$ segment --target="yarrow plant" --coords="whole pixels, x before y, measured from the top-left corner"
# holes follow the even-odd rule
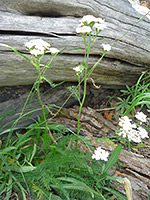
[[[87,81],[89,77],[92,72],[97,66],[106,53],[111,50],[111,46],[108,44],[102,44],[102,48],[103,54],[99,60],[96,63],[89,71],[88,66],[89,68],[88,64],[89,60],[90,50],[93,44],[96,40],[101,40],[104,38],[102,37],[98,37],[98,35],[102,30],[106,28],[105,21],[104,19],[95,17],[92,15],[86,15],[78,22],[80,22],[77,28],[76,27],[76,32],[79,33],[82,37],[84,41],[85,52],[84,59],[84,65],[80,65],[73,68],[74,71],[75,69],[76,75],[75,75],[77,78],[79,83],[78,92],[78,98],[80,106],[79,111],[77,129],[77,131],[78,135],[80,131],[82,127],[82,126],[80,123],[80,118],[83,105],[85,100],[86,94],[86,87]],[[82,99],[80,99],[80,85],[83,80],[84,82],[84,93]],[[82,80],[80,79],[83,78]]]
[[[49,68],[51,68],[51,64],[53,60],[57,55],[59,52],[59,50],[55,48],[50,48],[51,45],[45,41],[41,39],[34,39],[25,43],[25,46],[29,52],[32,56],[30,59],[13,48],[7,45],[3,44],[1,45],[9,48],[20,55],[28,61],[33,65],[34,65],[37,70],[38,74],[38,77],[34,84],[32,89],[30,93],[27,98],[20,115],[18,119],[13,123],[10,133],[8,136],[8,140],[7,145],[9,142],[9,140],[11,136],[13,128],[15,128],[16,125],[21,116],[22,116],[26,106],[29,101],[29,99],[33,97],[31,96],[35,93],[33,92],[37,92],[39,101],[42,109],[42,112],[45,124],[45,128],[54,141],[55,141],[51,134],[51,133],[48,127],[45,112],[45,110],[42,102],[39,88],[41,83],[44,81],[47,82],[53,87],[54,85],[51,80],[48,80],[45,76],[46,70]],[[50,53],[52,57],[51,57],[50,61],[46,64],[41,64],[41,61],[43,57],[46,53]]]
[[[122,138],[126,138],[129,143],[128,142],[129,149],[130,147],[130,142],[141,143],[143,138],[149,138],[148,133],[141,125],[147,121],[146,117],[148,117],[142,112],[137,112],[137,114],[135,116],[138,121],[139,119],[139,123],[135,124],[136,123],[132,123],[132,119],[128,119],[130,118],[127,116],[122,117],[119,119],[119,123],[120,129],[118,133],[117,133],[118,135],[124,137]]]
[[[52,81],[48,80],[45,76],[46,70],[49,68],[51,68],[51,64],[56,55],[59,53],[59,50],[55,48],[50,48],[51,45],[43,40],[41,39],[35,39],[26,43],[25,45],[28,50],[32,56],[34,66],[35,66],[38,72],[38,79],[37,83],[36,90],[38,94],[39,101],[41,106],[44,119],[45,123],[45,127],[49,133],[49,134],[52,138],[54,142],[55,141],[48,127],[48,126],[45,113],[43,104],[41,98],[39,89],[40,85],[40,83],[44,80],[50,84],[52,87]],[[45,54],[50,52],[52,56],[52,57],[49,62],[45,65],[41,64],[41,60]]]

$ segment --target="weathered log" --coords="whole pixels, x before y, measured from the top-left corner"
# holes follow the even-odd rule
[[[130,85],[134,83],[137,79],[138,75],[145,67],[140,67],[114,59],[104,58],[98,66],[94,71],[91,76],[96,83],[102,84],[108,87],[115,88],[120,88],[127,84]],[[2,57],[1,60],[0,76],[1,86],[9,85],[7,86],[18,85],[22,85],[32,84],[36,79],[38,74],[34,66],[26,61],[25,59],[14,53],[10,54],[9,52],[1,54]],[[66,54],[57,57],[52,64],[52,69],[48,69],[46,73],[47,78],[53,81],[73,81],[73,82],[77,81],[74,75],[73,67],[83,63],[83,56],[75,56],[70,54]],[[89,66],[96,62],[100,58],[97,56],[91,56],[89,60]],[[50,60],[50,55],[46,55],[44,59],[44,63],[46,63]],[[12,62],[14,66],[12,68]]]
[[[5,43],[23,52],[27,53],[23,45],[24,43],[33,38],[41,37],[51,43],[53,46],[63,50],[64,55],[61,55],[59,59],[63,60],[62,65],[61,64],[62,72],[61,72],[56,60],[55,68],[61,75],[63,80],[72,81],[72,71],[68,68],[69,58],[71,67],[77,64],[80,59],[80,55],[84,55],[83,42],[81,36],[77,35],[75,31],[79,21],[78,17],[87,14],[92,14],[106,19],[107,29],[101,32],[101,36],[105,36],[104,42],[113,45],[115,41],[119,39],[138,19],[141,15],[135,10],[134,10],[129,2],[121,0],[119,4],[114,1],[108,1],[104,0],[100,1],[88,1],[81,0],[77,2],[75,1],[67,1],[63,2],[59,1],[46,1],[46,5],[44,1],[26,1],[24,2],[14,1],[13,4],[9,1],[1,1],[1,6],[0,19],[1,17],[0,27],[1,33],[0,42]],[[124,37],[117,43],[107,55],[108,61],[111,65],[114,60],[122,61],[116,69],[117,74],[114,74],[119,81],[113,82],[114,77],[111,77],[114,71],[110,73],[106,69],[108,65],[107,61],[93,76],[96,82],[103,84],[115,85],[119,86],[120,85],[131,84],[135,83],[139,74],[148,67],[150,62],[149,53],[150,49],[149,29],[150,29],[149,20],[146,18],[137,25]],[[17,58],[17,56],[5,48],[0,47],[1,57],[2,61],[0,65],[3,70],[0,73],[3,78],[0,82],[1,86],[9,85],[28,84],[33,83],[35,73],[27,62],[26,65],[31,72],[27,80],[25,77],[24,65],[16,66],[15,59],[20,59],[21,63],[23,58]],[[93,47],[91,51],[91,55],[96,56],[102,54],[101,41],[98,41]],[[5,76],[8,70],[7,66],[10,66],[10,61],[13,69],[12,73],[9,77]],[[128,70],[127,74],[132,77],[122,76],[121,69],[123,68]],[[18,77],[17,71],[19,67],[22,74],[20,72],[20,81],[14,81],[14,77]],[[48,77],[53,80],[58,80],[54,76],[49,74]],[[90,62],[92,66],[94,64],[98,57]],[[68,72],[69,70],[70,80],[68,77]],[[65,59],[67,55],[68,57],[67,62]],[[131,73],[136,70],[135,74]],[[78,48],[80,49],[73,50],[73,49]],[[62,67],[65,65],[65,69]]]

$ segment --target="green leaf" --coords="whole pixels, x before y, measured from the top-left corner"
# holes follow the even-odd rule
[[[125,112],[123,116],[127,115],[130,112],[133,110],[134,107],[139,104],[140,101],[143,99],[146,90],[149,87],[150,83],[145,86],[144,90],[138,96],[136,96],[136,99],[132,102],[131,106]],[[147,93],[146,93],[147,94]],[[147,96],[148,96],[148,95]]]
[[[119,156],[121,152],[121,149],[122,147],[120,143],[114,150],[111,155],[107,163],[106,164],[105,168],[103,172],[104,173],[106,173],[107,174],[109,170],[118,160]]]
[[[30,163],[31,163],[33,159],[36,152],[36,144],[34,144],[33,151],[30,159]]]
[[[32,166],[25,166],[21,167],[22,172],[28,172],[32,171],[36,169],[36,167]]]
[[[22,141],[22,138],[20,136],[20,140],[16,143],[15,147],[16,145],[16,149],[17,149],[21,146],[22,146],[26,143],[32,139],[28,138],[28,139]]]
[[[53,195],[55,194],[51,193],[49,199],[50,200],[64,200],[57,195]]]
[[[75,86],[68,86],[67,89],[72,93],[73,97],[79,101],[80,103],[80,94],[78,90]]]
[[[118,197],[119,200],[127,200],[127,197],[126,197],[122,194],[115,190],[111,188],[103,187],[103,189],[113,194],[117,197]]]
[[[55,84],[50,80],[45,77],[42,77],[42,79],[44,79],[48,84],[49,82],[49,84],[52,88],[56,87],[56,84]]]
[[[104,35],[103,37],[98,38],[95,40],[103,40],[104,39]]]
[[[8,147],[0,151],[0,154],[5,154],[10,151],[15,149],[17,148],[13,146],[9,146],[11,147]]]
[[[10,167],[7,162],[4,156],[0,154],[0,157],[3,161],[6,167],[9,174],[16,183],[20,189],[20,190],[22,193],[22,200],[26,200],[26,197],[25,192],[26,192],[22,185],[21,185],[19,181],[18,183],[18,178],[17,180],[11,171]]]
[[[34,170],[37,168],[33,166],[25,166],[21,167],[15,166],[9,166],[9,168],[11,171],[20,172],[21,174],[21,171],[25,173],[25,172],[29,172]]]
[[[3,46],[8,48],[15,52],[27,60],[35,66],[37,65],[31,60],[27,57],[18,51],[16,50],[12,47],[6,44],[0,43],[0,46]]]
[[[143,143],[135,146],[132,146],[132,148],[140,148],[146,145],[147,144]]]
[[[40,64],[40,67],[45,67],[50,69],[51,68],[53,67],[49,65]]]
[[[69,189],[76,190],[85,191],[91,193],[92,198],[94,198],[94,194],[99,195],[97,196],[101,196],[101,195],[89,187],[84,183],[80,181],[79,181],[76,179],[69,177],[60,177],[56,179],[64,181],[71,183],[72,184],[67,184],[63,183],[62,187],[64,188],[62,189]],[[51,187],[56,187],[55,185],[51,185]]]

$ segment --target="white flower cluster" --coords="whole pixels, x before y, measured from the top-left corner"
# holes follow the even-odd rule
[[[104,24],[105,20],[101,18],[97,18],[92,15],[85,15],[80,21],[80,23],[76,29],[76,32],[84,35],[85,34],[89,34],[96,30],[96,33],[98,33],[105,28],[106,28],[106,25]],[[109,51],[111,50],[111,46],[108,44],[102,44],[102,48],[105,53],[105,51]]]
[[[135,116],[137,119],[141,121],[141,123],[144,122],[146,122],[146,118],[147,116],[142,112],[137,112],[137,114]]]
[[[84,66],[80,65],[77,66],[72,69],[75,71],[76,71],[76,75],[79,75],[81,72],[82,74],[82,72],[84,68]]]
[[[46,42],[41,39],[34,39],[32,40],[31,40],[25,44],[26,47],[32,55],[36,56],[36,57],[40,55],[43,55],[45,52],[46,51],[50,48],[50,44]]]
[[[108,44],[102,44],[102,47],[103,51],[110,51],[111,50],[111,46]]]
[[[60,51],[55,48],[50,48],[50,44],[41,39],[34,39],[32,40],[31,40],[25,44],[26,47],[31,54],[36,57],[39,56],[40,56],[49,51],[52,55],[53,55],[59,52]]]
[[[50,48],[49,50],[52,55],[58,54],[59,52],[60,51],[56,48]]]
[[[106,28],[106,25],[103,23],[106,21],[101,18],[97,18],[92,15],[85,15],[87,16],[83,16],[83,17],[80,21],[80,23],[78,27],[76,28],[76,32],[82,34],[87,34],[91,33],[93,28],[96,29],[97,32],[99,32],[105,28]]]
[[[139,125],[133,124],[131,119],[128,118],[128,116],[123,116],[125,117],[121,117],[119,121],[120,130],[121,131],[117,134],[125,138],[127,137],[129,141],[133,141],[134,142],[139,143],[145,138],[149,138],[148,133],[146,130]],[[135,115],[135,116],[137,119],[141,121],[140,125],[142,122],[146,122],[146,115],[145,115],[141,112],[140,112]]]
[[[93,156],[92,154],[92,159],[101,160],[108,161],[109,152],[108,152],[104,150],[100,147],[98,147],[94,152]]]

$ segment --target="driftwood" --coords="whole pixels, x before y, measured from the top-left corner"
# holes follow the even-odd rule
[[[126,150],[122,149],[119,159],[119,162],[125,167],[115,170],[117,169],[113,169],[112,168],[111,173],[121,177],[126,178],[125,177],[129,179],[131,183],[133,191],[133,200],[135,199],[140,200],[147,200],[150,195],[150,190],[149,192],[150,184],[150,161],[149,156],[150,155],[145,152],[144,156],[136,153],[131,153]],[[94,147],[96,147],[100,146],[106,150],[112,152],[114,148],[115,144],[108,142],[108,143],[101,141],[100,142],[95,140],[95,137],[112,136],[112,134],[117,128],[113,124],[113,123],[105,119],[102,115],[102,114],[90,108],[83,108],[82,114],[81,117],[81,122],[84,128],[80,133],[81,134],[82,134],[86,137],[92,139],[92,143]],[[53,120],[49,119],[49,123],[58,123],[66,126],[76,132],[78,113],[79,107],[75,106],[76,107],[67,109],[65,108],[62,110],[63,114],[59,115],[55,118]],[[124,186],[122,184],[117,187],[117,190],[125,194]],[[87,150],[83,144],[82,146],[80,142],[79,144],[79,148],[83,151],[89,151],[91,154],[91,151]],[[114,186],[118,184],[113,182],[111,187],[116,187]],[[149,144],[146,148],[150,151],[150,147]]]
[[[104,43],[114,44],[141,16],[137,11],[133,9],[130,3],[126,0],[120,0],[118,4],[115,0],[111,1],[102,0],[100,1],[87,1],[83,0],[77,1],[67,1],[63,2],[58,0],[45,2],[43,1],[34,2],[33,0],[21,2],[17,0],[12,3],[10,0],[6,1],[1,0],[0,17],[0,29],[1,31],[0,42],[5,43],[26,54],[24,43],[34,38],[41,38],[51,43],[52,46],[62,50],[63,54],[56,59],[53,64],[54,68],[48,71],[47,76],[52,80],[60,80],[75,81],[74,74],[72,68],[77,65],[83,62],[84,48],[82,38],[77,34],[75,30],[79,22],[80,17],[86,14],[92,14],[106,19],[106,24],[107,28],[101,32],[100,36],[105,36]],[[95,82],[105,85],[111,88],[112,86],[121,87],[127,84],[132,85],[137,79],[141,72],[150,66],[150,59],[149,55],[150,49],[150,41],[149,32],[150,28],[149,19],[146,18],[138,24],[124,37],[114,46],[103,61],[94,72],[92,76],[95,80]],[[0,86],[23,85],[31,84],[35,80],[36,72],[34,68],[25,60],[10,51],[6,48],[0,46],[0,54],[1,58],[0,67]],[[98,59],[102,53],[101,44],[101,40],[92,47],[90,65],[91,67]],[[51,56],[47,55],[44,61],[48,60]]]

